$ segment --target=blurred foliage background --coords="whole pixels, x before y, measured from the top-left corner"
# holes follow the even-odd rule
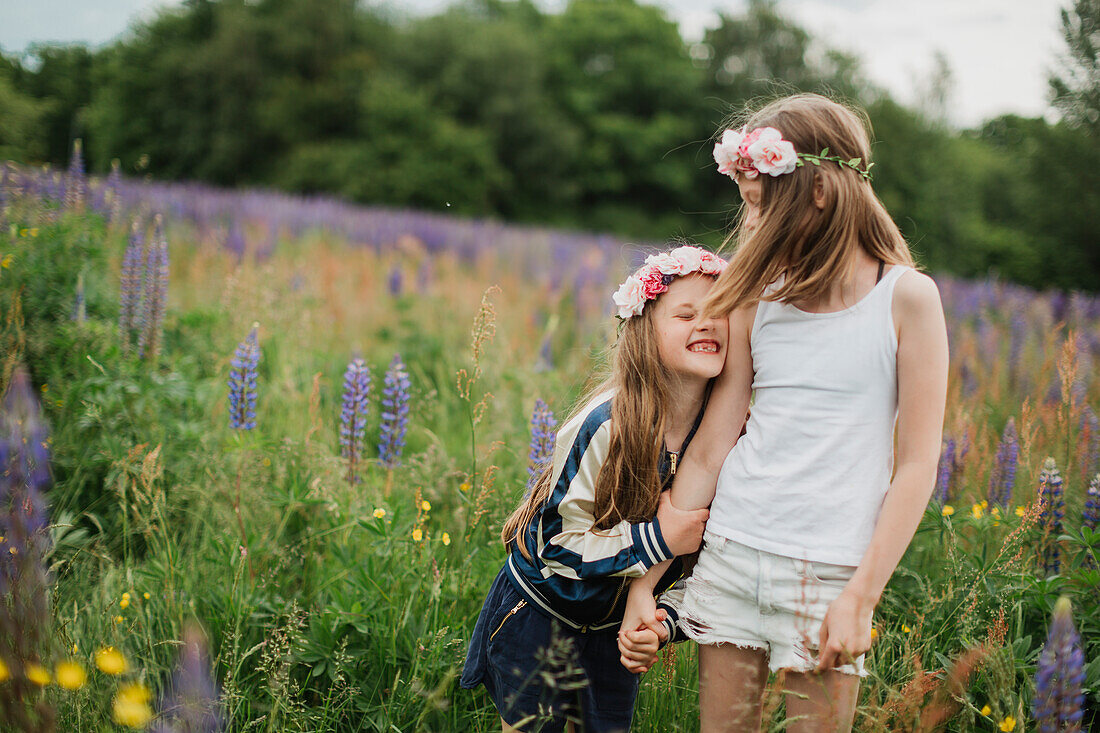
[[[1100,291],[1100,77],[1097,66],[1100,2],[1072,0],[1060,18],[1065,44],[1052,66],[1050,115],[1034,119],[1004,115],[963,131],[946,124],[951,72],[942,61],[919,110],[902,105],[863,76],[860,59],[828,47],[782,15],[773,1],[752,0],[742,14],[725,14],[700,42],[686,42],[666,11],[631,0],[570,0],[560,12],[545,12],[530,0],[466,0],[432,16],[409,16],[350,0],[188,0],[138,24],[106,47],[36,45],[20,55],[0,55],[0,158],[65,165],[75,138],[84,139],[89,172],[106,172],[117,158],[124,174],[339,195],[351,200],[604,231],[653,241],[679,235],[713,245],[721,240],[737,202],[733,188],[713,170],[710,141],[726,117],[753,99],[798,90],[823,92],[865,105],[875,131],[876,188],[927,268],[967,276],[993,274],[1034,287]]]

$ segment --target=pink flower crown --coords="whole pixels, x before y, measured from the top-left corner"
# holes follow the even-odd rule
[[[613,300],[618,309],[618,317],[624,320],[642,313],[647,301],[656,299],[659,295],[667,291],[668,287],[675,278],[698,272],[705,275],[716,276],[727,266],[727,262],[713,253],[699,247],[684,245],[670,251],[647,256],[643,266],[625,280],[613,295]]]
[[[757,128],[749,132],[743,127],[739,130],[726,129],[712,151],[719,172],[735,179],[737,173],[742,173],[749,179],[755,179],[761,172],[775,177],[789,173],[802,166],[806,160],[818,167],[822,161],[831,161],[854,170],[870,182],[872,163],[861,169],[861,158],[844,159],[839,156],[828,156],[828,146],[818,154],[796,152],[792,143],[784,139],[777,129],[770,127]]]

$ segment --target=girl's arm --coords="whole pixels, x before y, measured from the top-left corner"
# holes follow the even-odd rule
[[[846,655],[856,658],[870,648],[872,614],[884,588],[913,537],[933,490],[940,455],[947,386],[948,350],[945,321],[937,287],[930,277],[918,273],[911,277],[907,272],[897,282],[893,308],[898,329],[897,372],[898,386],[897,461],[896,471],[884,501],[869,545],[859,566],[842,593],[828,609],[820,634],[820,670],[844,663]]]
[[[714,384],[704,417],[681,462],[670,492],[673,506],[687,510],[701,509],[709,506],[715,494],[717,479],[726,457],[739,437],[748,413],[754,373],[750,348],[750,335],[756,312],[756,305],[734,311],[729,317],[729,334],[724,369]],[[650,568],[645,575],[632,583],[622,630],[632,631],[644,625],[667,634],[675,622],[674,602],[665,604],[666,621],[659,625],[655,616],[656,604],[653,598],[653,590],[669,566],[667,560]]]
[[[542,513],[538,554],[548,568],[559,575],[579,579],[613,576],[637,577],[643,575],[647,569],[697,547],[708,514],[707,510],[685,511],[677,509],[666,499],[662,501],[656,517],[650,522],[621,522],[605,530],[595,529],[595,483],[601,467],[606,458],[610,441],[610,420],[605,420],[599,425],[583,425],[562,460],[553,491]]]

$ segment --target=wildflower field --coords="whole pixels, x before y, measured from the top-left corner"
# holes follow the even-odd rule
[[[5,393],[0,452],[0,730],[499,731],[499,719],[485,695],[457,689],[457,678],[481,601],[504,556],[498,530],[546,450],[547,435],[588,383],[615,334],[608,295],[645,248],[603,236],[519,227],[313,199],[126,180],[86,180],[77,162],[69,172],[0,168],[0,392]],[[1100,403],[1100,298],[1077,293],[1036,292],[993,280],[971,283],[936,273],[949,321],[952,371],[937,494],[880,604],[855,728],[861,731],[1087,730],[1100,722],[1100,424],[1094,410]],[[697,730],[695,650],[676,644],[644,678],[634,724],[637,731]],[[775,730],[783,729],[782,679],[772,679],[766,707]]]

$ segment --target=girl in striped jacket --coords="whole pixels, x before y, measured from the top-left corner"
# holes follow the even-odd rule
[[[631,722],[638,677],[621,665],[616,633],[622,620],[629,582],[657,564],[673,561],[655,587],[660,594],[683,574],[679,557],[699,548],[708,510],[681,511],[673,507],[665,492],[681,456],[700,421],[710,384],[723,368],[727,337],[725,319],[703,318],[700,306],[726,263],[711,253],[691,245],[648,257],[645,265],[625,281],[614,297],[622,323],[609,377],[585,400],[557,434],[553,460],[506,523],[501,535],[509,556],[490,589],[471,640],[461,685],[470,689],[483,684],[500,713],[504,730],[558,731],[580,725],[587,731],[628,731]],[[632,641],[642,659],[666,640],[676,624],[668,603],[659,613],[665,624],[633,632]]]

